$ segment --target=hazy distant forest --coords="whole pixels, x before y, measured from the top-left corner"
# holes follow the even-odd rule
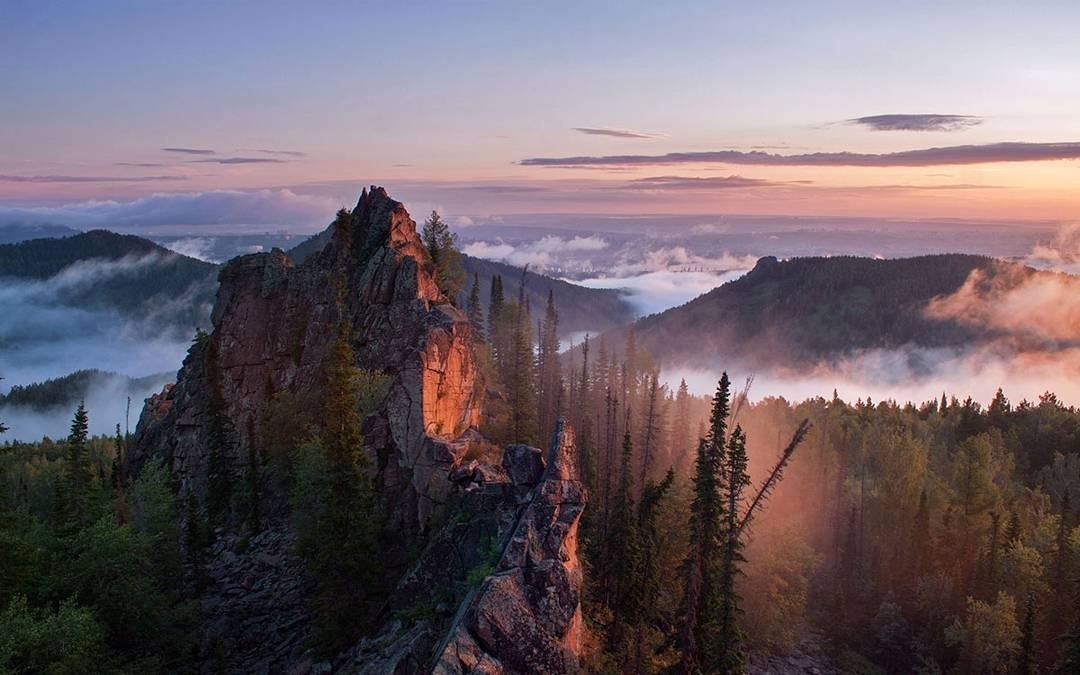
[[[568,358],[559,342],[558,306],[531,307],[523,290],[530,278],[493,278],[483,307],[478,279],[465,277],[451,238],[437,223],[423,232],[446,292],[468,311],[489,397],[479,454],[511,441],[546,446],[560,415],[576,429],[582,477],[591,496],[580,531],[585,567],[586,667],[600,673],[738,673],[754,660],[815,643],[846,673],[1080,673],[1080,412],[1047,393],[1036,401],[1009,401],[1007,381],[992,402],[959,401],[949,395],[917,405],[821,397],[799,402],[770,397],[751,404],[752,383],[720,381],[713,397],[693,396],[684,383],[669,388],[661,368],[630,334],[624,345],[590,339]],[[204,551],[225,523],[256,535],[268,516],[254,476],[269,471],[285,488],[303,559],[318,588],[312,599],[320,648],[331,650],[364,631],[366,607],[378,603],[379,506],[357,453],[362,415],[379,393],[380,376],[355,370],[344,331],[327,366],[329,384],[321,405],[285,397],[263,423],[275,447],[250,448],[249,482],[225,485],[211,459],[209,504],[179,503],[168,467],[154,462],[127,482],[119,463],[129,437],[88,437],[86,410],[75,410],[69,438],[0,445],[0,672],[178,672],[193,667],[192,627]],[[343,614],[343,587],[365,582],[371,593]],[[198,335],[191,349],[205,349],[205,334]],[[338,517],[347,512],[368,514],[364,519]]]

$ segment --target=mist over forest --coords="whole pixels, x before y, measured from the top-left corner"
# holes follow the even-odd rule
[[[1080,5],[962,0],[936,3],[536,2],[149,2],[3,2],[0,35],[0,675],[1080,675]]]

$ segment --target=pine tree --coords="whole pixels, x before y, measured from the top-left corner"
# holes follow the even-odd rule
[[[532,344],[532,334],[530,322],[520,305],[511,303],[504,308],[502,318],[510,323],[508,352],[502,373],[510,409],[510,440],[519,443],[534,443],[537,426],[535,360]]]
[[[1011,406],[1002,389],[998,388],[994,398],[991,403],[988,409],[988,420],[991,425],[1000,429],[1004,429],[1007,417],[1011,410]]]
[[[362,450],[360,403],[357,382],[359,375],[351,345],[348,322],[340,319],[337,334],[326,366],[321,444],[326,462],[326,493],[316,532],[307,540],[310,545],[306,558],[313,575],[318,582],[316,631],[318,642],[330,653],[354,638],[357,631],[363,628],[370,615],[379,588],[378,537],[381,526],[374,489],[367,472],[367,459]]]
[[[730,437],[723,467],[724,482],[725,520],[719,580],[719,596],[720,604],[716,639],[705,652],[708,656],[704,662],[712,665],[718,672],[731,673],[743,672],[746,666],[741,644],[743,639],[737,623],[741,610],[736,585],[741,563],[745,562],[740,530],[740,515],[744,491],[750,484],[746,446],[746,439],[741,427],[736,426]]]
[[[690,439],[691,439],[690,398],[688,386],[684,377],[680,382],[675,398],[674,417],[670,439],[670,461],[677,469],[677,475],[689,474],[687,462],[691,454]]]
[[[436,269],[436,277],[440,290],[447,299],[454,302],[464,283],[466,275],[461,255],[457,248],[457,237],[434,209],[422,227],[421,238]]]
[[[554,429],[555,421],[561,413],[560,406],[560,392],[562,385],[559,354],[560,346],[558,335],[558,316],[554,300],[553,291],[549,290],[545,314],[539,326],[538,377],[538,402],[539,414],[538,424],[539,438],[546,439]]]
[[[89,495],[91,475],[88,441],[88,416],[84,402],[80,402],[74,415],[67,441],[66,463],[65,467],[66,475],[67,491],[62,503],[66,511],[67,520],[70,525],[84,525],[88,520]]]
[[[642,439],[642,450],[639,485],[643,491],[649,478],[655,458],[654,456],[662,425],[659,395],[659,372],[654,372],[648,381],[646,393],[646,410],[641,429]]]
[[[637,516],[637,543],[636,580],[632,590],[633,596],[626,616],[631,618],[635,626],[633,638],[634,650],[633,673],[648,673],[646,654],[645,628],[656,620],[659,609],[662,576],[659,538],[657,528],[658,511],[662,501],[671,488],[674,481],[674,473],[670,468],[662,482],[658,483],[649,482],[644,488]]]
[[[609,572],[606,576],[615,583],[608,583],[607,602],[618,610],[627,611],[626,604],[632,593],[633,588],[637,582],[639,555],[636,527],[633,493],[632,460],[633,450],[630,434],[627,430],[623,438],[618,484],[612,505],[610,535],[606,547],[607,554],[610,558],[603,567]]]
[[[114,448],[114,454],[112,463],[110,481],[111,485],[114,489],[122,489],[122,479],[121,475],[125,446],[124,439],[121,432],[120,424],[118,422],[115,427]]]
[[[481,306],[480,295],[480,288],[478,274],[474,272],[474,278],[467,303],[467,313],[472,330],[472,335],[474,343],[486,343],[486,336],[483,313]]]
[[[702,660],[709,645],[713,644],[718,623],[720,605],[717,564],[719,560],[724,509],[721,497],[721,473],[723,466],[727,421],[730,411],[730,381],[725,371],[714,396],[707,436],[700,441],[693,479],[690,528],[692,549],[683,569],[686,579],[681,636],[682,658],[681,669],[683,673],[708,672],[712,664]]]
[[[1035,645],[1036,600],[1033,593],[1029,593],[1026,600],[1025,613],[1021,629],[1020,650],[1017,655],[1017,662],[1016,671],[1017,675],[1030,675],[1037,671]]]
[[[503,319],[503,313],[505,302],[501,275],[496,274],[492,276],[491,282],[488,315],[488,325],[487,336],[492,352],[492,357],[497,369],[501,372],[503,361],[506,355],[505,323]]]

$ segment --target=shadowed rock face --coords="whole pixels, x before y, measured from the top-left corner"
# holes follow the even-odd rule
[[[222,270],[209,341],[193,348],[178,375],[176,386],[149,401],[139,421],[134,450],[127,459],[128,471],[135,474],[149,456],[165,456],[181,482],[181,493],[205,496],[207,482],[208,440],[212,403],[215,399],[226,431],[225,453],[238,478],[246,466],[248,446],[260,447],[259,421],[275,392],[319,393],[323,378],[322,365],[332,346],[340,320],[350,325],[357,366],[389,375],[389,393],[374,420],[369,419],[364,430],[377,430],[367,442],[386,488],[401,493],[399,518],[422,527],[435,504],[448,492],[447,471],[465,447],[454,439],[479,420],[479,400],[469,323],[464,313],[450,305],[438,289],[434,268],[403,205],[389,197],[382,187],[364,191],[349,221],[336,225],[329,245],[299,266],[280,250],[236,258]]]
[[[573,431],[560,420],[545,466],[542,479],[532,490],[494,571],[465,602],[452,626],[432,671],[438,675],[466,673],[578,673],[583,628],[580,607],[582,571],[577,554],[577,527],[587,499],[575,472]],[[506,454],[519,453],[510,445]]]

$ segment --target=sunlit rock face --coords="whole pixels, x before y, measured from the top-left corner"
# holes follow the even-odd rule
[[[573,431],[560,420],[540,481],[532,488],[493,573],[487,577],[459,611],[432,669],[438,675],[473,673],[578,673],[583,627],[580,606],[582,571],[577,551],[578,524],[586,503],[586,495],[576,475],[576,459]],[[516,473],[506,459],[515,446],[509,446],[503,460],[511,475]]]
[[[421,527],[445,488],[447,472],[466,447],[457,437],[479,421],[479,398],[469,322],[439,291],[434,269],[406,209],[378,186],[364,191],[349,220],[336,226],[325,248],[298,266],[281,250],[239,257],[223,268],[208,342],[194,347],[184,363],[175,386],[154,399],[140,418],[134,450],[127,459],[129,472],[135,473],[149,456],[165,456],[181,482],[182,494],[206,495],[208,440],[212,402],[217,401],[226,429],[226,454],[239,477],[248,461],[247,448],[263,445],[259,435],[268,402],[279,392],[301,393],[317,401],[324,375],[322,367],[343,321],[348,325],[358,366],[387,375],[391,385],[378,413],[365,423],[367,443],[382,482],[403,492],[398,517]]]

